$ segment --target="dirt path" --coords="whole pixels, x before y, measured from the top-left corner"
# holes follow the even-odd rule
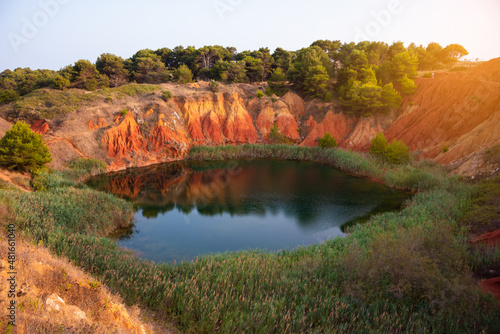
[[[81,152],[78,148],[76,148],[70,140],[66,138],[57,138],[44,143],[48,146],[56,142],[60,142],[63,141],[69,144],[75,151],[79,155],[84,158],[89,158]]]

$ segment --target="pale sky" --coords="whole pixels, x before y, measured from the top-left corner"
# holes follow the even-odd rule
[[[87,59],[94,62],[101,53],[113,53],[126,59],[141,49],[173,48],[178,45],[200,47],[206,45],[234,46],[240,51],[269,47],[272,53],[277,46],[292,51],[308,46],[317,39],[340,40],[344,42],[367,40],[388,42],[402,41],[407,45],[412,42],[426,46],[429,42],[437,42],[444,46],[453,43],[462,44],[471,54],[466,58],[487,60],[500,56],[500,44],[498,38],[500,31],[500,0],[329,0],[186,0],[182,1],[156,0],[0,0],[0,71],[21,67],[59,69],[80,59]]]

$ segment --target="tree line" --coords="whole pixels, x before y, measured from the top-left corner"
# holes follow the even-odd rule
[[[386,111],[396,107],[401,103],[401,95],[412,94],[416,89],[414,81],[418,70],[434,70],[453,67],[460,58],[469,52],[460,44],[453,44],[443,47],[437,43],[431,43],[425,48],[411,43],[407,48],[401,41],[389,45],[383,42],[342,43],[338,41],[318,40],[308,47],[295,51],[288,51],[278,47],[272,54],[268,48],[239,52],[234,47],[206,46],[199,48],[178,46],[173,49],[163,48],[157,50],[143,49],[127,59],[108,53],[101,54],[94,63],[87,60],[80,60],[57,71],[49,70],[32,70],[28,68],[18,68],[13,71],[5,70],[0,75],[0,104],[12,102],[38,88],[48,87],[56,89],[77,88],[88,90],[119,86],[130,82],[156,84],[168,82],[187,83],[198,80],[212,80],[227,83],[269,82],[268,94],[282,95],[290,88],[306,96],[330,101],[336,95],[347,110],[358,113]]]

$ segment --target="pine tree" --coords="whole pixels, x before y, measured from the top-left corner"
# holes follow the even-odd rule
[[[9,129],[0,140],[0,165],[12,170],[35,170],[47,163],[51,162],[52,158],[49,150],[42,141],[42,136],[33,132],[28,125],[23,122],[19,121]]]

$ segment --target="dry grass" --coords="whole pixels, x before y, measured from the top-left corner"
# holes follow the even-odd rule
[[[27,173],[22,173],[6,170],[8,169],[0,169],[0,188],[5,187],[14,187],[24,191],[31,191],[32,189],[30,182],[31,182],[31,176]]]
[[[160,332],[151,325],[146,325],[141,319],[140,310],[136,307],[126,309],[119,298],[111,293],[94,279],[64,259],[54,257],[44,248],[40,246],[33,246],[18,240],[16,247],[16,280],[17,286],[16,309],[16,325],[14,333],[151,333]],[[0,290],[3,294],[0,298],[1,318],[0,332],[8,332],[6,316],[6,310],[10,300],[7,296],[8,287],[7,276],[7,247],[0,247],[0,265],[2,270],[1,274]],[[54,294],[63,299],[66,304],[57,311],[46,304],[47,299]],[[7,213],[5,207],[0,207],[3,217]],[[84,312],[85,318],[78,316],[79,311]],[[1,242],[7,244],[6,238],[2,236]]]

